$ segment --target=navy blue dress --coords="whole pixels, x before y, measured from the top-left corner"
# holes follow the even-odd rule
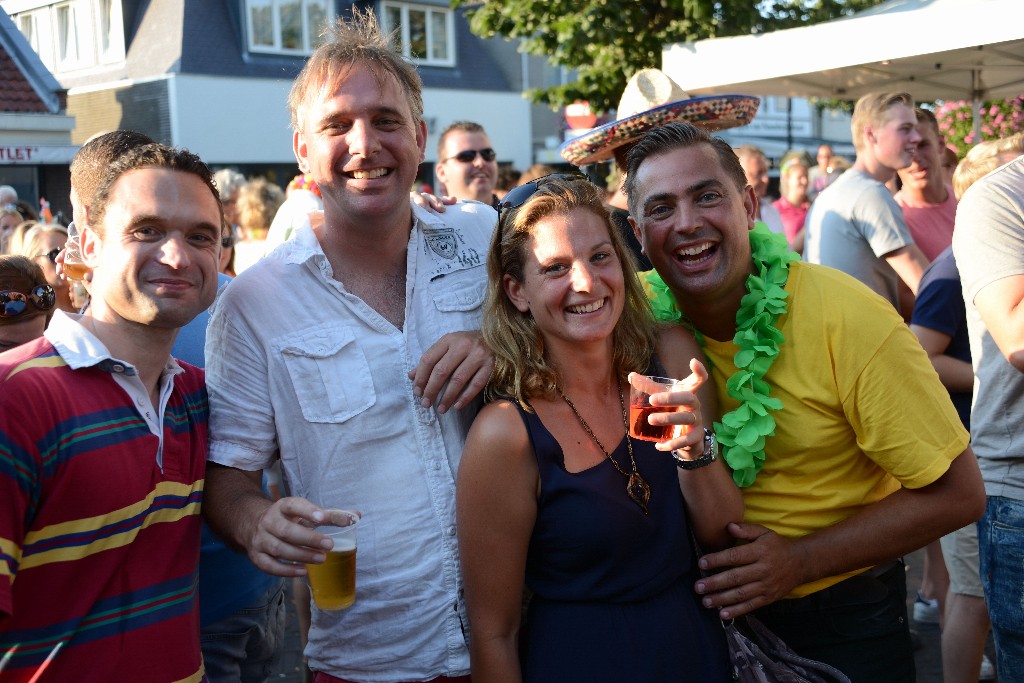
[[[702,607],[692,587],[699,576],[675,466],[669,454],[657,451],[652,442],[632,440],[638,470],[650,486],[649,517],[626,494],[626,478],[606,460],[580,473],[566,472],[562,449],[538,417],[519,408],[537,458],[541,484],[537,517],[527,556],[526,584],[533,592],[526,621],[523,670],[526,683],[577,681],[703,683],[731,680],[724,634],[716,613]],[[624,471],[631,469],[625,437],[612,454]]]

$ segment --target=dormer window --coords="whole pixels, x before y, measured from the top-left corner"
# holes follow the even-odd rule
[[[248,47],[251,52],[273,53],[306,56],[311,55],[319,43],[319,36],[324,24],[332,15],[331,3],[327,0],[245,0]]]
[[[425,5],[385,0],[381,3],[383,29],[389,33],[397,29],[403,55],[418,64],[432,66],[455,66],[454,17],[451,9],[444,6]]]

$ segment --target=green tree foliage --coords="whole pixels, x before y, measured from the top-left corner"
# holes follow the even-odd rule
[[[545,56],[552,64],[576,69],[578,79],[572,83],[527,92],[531,100],[557,108],[578,100],[587,100],[596,112],[614,109],[629,77],[639,69],[660,65],[663,46],[672,43],[761,32],[827,20],[878,4],[879,0],[767,0],[759,4],[736,0],[451,0],[453,7],[465,9],[473,32],[482,37],[502,36],[508,39],[522,39],[521,49],[530,54]],[[769,56],[737,55],[737,59],[771,58]]]

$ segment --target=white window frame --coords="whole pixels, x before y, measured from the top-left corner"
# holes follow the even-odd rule
[[[83,53],[88,46],[82,39],[81,25],[83,20],[81,9],[78,3],[71,1],[53,5],[53,41],[57,66],[60,71],[70,71],[81,67],[87,63],[86,57]],[[66,9],[69,20],[68,32],[68,41],[62,40],[61,14]],[[75,53],[73,56],[67,56],[64,52],[65,43],[69,44],[72,39]]]
[[[56,51],[54,41],[55,32],[52,27],[53,19],[53,13],[50,7],[35,7],[10,15],[32,48],[38,55],[43,63],[53,74],[59,71],[56,61]],[[23,23],[27,19],[31,24],[31,35],[25,34]]]
[[[93,26],[96,43],[95,47],[99,62],[104,64],[119,63],[125,60],[125,45],[122,14],[123,8],[121,0],[93,0]],[[109,4],[109,26],[104,27],[104,4]],[[105,32],[108,44],[103,46]]]
[[[420,65],[450,67],[456,66],[456,45],[454,21],[454,12],[449,6],[419,4],[394,0],[383,0],[380,4],[379,16],[384,29],[388,33],[400,28],[399,33],[403,55],[415,63]],[[409,22],[408,18],[410,10],[426,12],[426,55],[415,55],[411,53],[409,34]],[[430,19],[429,12],[436,12],[444,15],[448,53],[445,58],[438,58],[432,57],[433,35],[433,23]],[[390,25],[388,13],[389,8],[398,9],[401,13],[400,27]]]
[[[8,10],[12,19],[23,33],[46,67],[54,74],[61,74],[123,63],[125,59],[125,47],[122,0],[64,0],[57,2],[42,0],[22,0],[10,3]],[[60,15],[64,9],[73,15],[75,33],[74,38],[77,49],[77,57],[61,59],[61,36]],[[27,34],[23,29],[25,22],[30,24]],[[105,16],[110,20],[104,32]],[[105,4],[109,10],[105,15],[104,11]]]
[[[308,9],[310,5],[323,5],[327,21],[332,21],[335,15],[335,9],[333,0],[301,0],[301,10],[303,47],[298,49],[282,47],[280,16],[280,4],[289,0],[264,0],[261,5],[268,2],[271,8],[272,22],[273,45],[259,45],[254,42],[255,33],[252,21],[251,0],[245,0],[243,4],[247,37],[248,50],[252,53],[261,53],[306,56],[311,55],[318,45],[320,26],[308,26]]]

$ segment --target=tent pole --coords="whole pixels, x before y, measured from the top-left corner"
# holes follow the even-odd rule
[[[973,139],[975,144],[981,141],[981,108],[982,104],[981,97],[981,91],[979,85],[979,74],[977,69],[972,69],[971,73],[972,87],[972,109]]]

